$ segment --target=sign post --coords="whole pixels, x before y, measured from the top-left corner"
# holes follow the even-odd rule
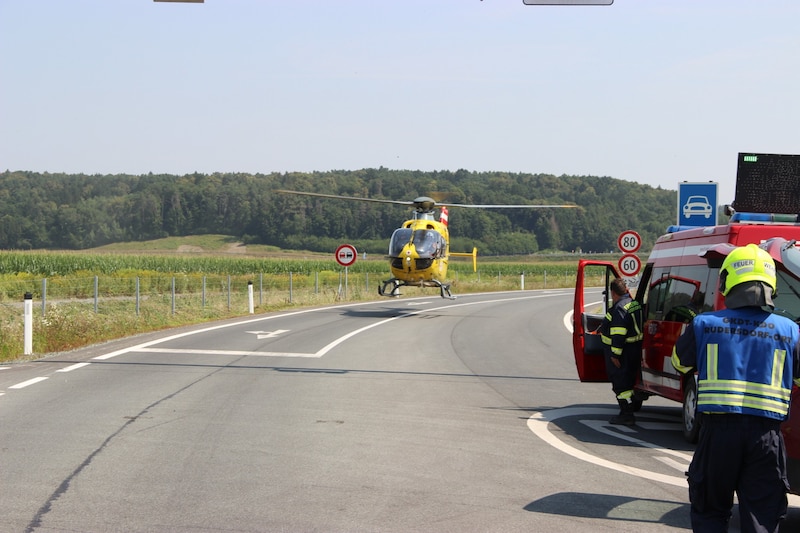
[[[344,298],[347,297],[348,273],[348,267],[354,264],[357,258],[357,250],[353,245],[347,244],[342,244],[335,250],[335,259],[340,265],[344,267],[345,280],[344,285]],[[339,294],[341,295],[342,291],[340,286]]]

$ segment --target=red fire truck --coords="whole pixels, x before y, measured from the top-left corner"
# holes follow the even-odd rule
[[[693,314],[684,312],[688,307],[696,314],[724,308],[724,299],[718,289],[719,271],[725,257],[735,247],[754,243],[768,251],[775,261],[777,270],[777,294],[774,311],[800,323],[800,219],[797,214],[735,213],[729,209],[730,221],[727,225],[689,228],[675,226],[657,240],[641,273],[635,295],[645,310],[644,337],[642,353],[642,372],[636,386],[636,399],[643,400],[654,395],[682,403],[683,434],[689,442],[697,442],[700,425],[695,415],[697,399],[697,375],[683,375],[673,368],[671,358],[674,344]],[[598,327],[612,303],[609,297],[603,297],[601,291],[610,294],[609,283],[619,275],[614,262],[580,260],[578,266],[573,319],[573,349],[579,377],[582,382],[608,382]],[[793,493],[800,494],[800,389],[795,385],[792,395],[792,405],[789,418],[782,426],[789,458],[789,480]],[[800,201],[794,207],[800,210]]]

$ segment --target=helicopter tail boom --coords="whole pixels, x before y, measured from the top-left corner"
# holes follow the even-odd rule
[[[477,270],[477,248],[473,246],[473,251],[470,253],[463,253],[451,252],[449,256],[466,257],[472,257],[473,261],[473,271],[476,272]]]

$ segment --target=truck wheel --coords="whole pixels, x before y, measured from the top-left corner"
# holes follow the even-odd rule
[[[683,433],[686,441],[693,444],[697,442],[699,438],[700,421],[697,415],[697,386],[694,376],[690,376],[685,382],[683,400]]]

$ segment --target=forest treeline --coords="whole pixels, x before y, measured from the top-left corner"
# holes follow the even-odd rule
[[[371,168],[362,170],[297,173],[249,174],[245,173],[113,175],[67,174],[7,171],[0,174],[0,249],[87,249],[117,242],[142,241],[174,236],[221,234],[233,236],[249,244],[266,244],[288,249],[328,252],[346,240],[365,252],[385,254],[390,233],[411,216],[411,207],[374,203],[305,197],[275,193],[281,189],[405,201],[428,195],[440,201],[464,204],[577,204],[583,209],[450,209],[451,248],[457,252],[477,247],[482,255],[527,254],[542,251],[606,252],[616,250],[619,232],[630,229],[638,231],[646,248],[675,221],[677,192],[607,177],[468,171],[414,171]]]

